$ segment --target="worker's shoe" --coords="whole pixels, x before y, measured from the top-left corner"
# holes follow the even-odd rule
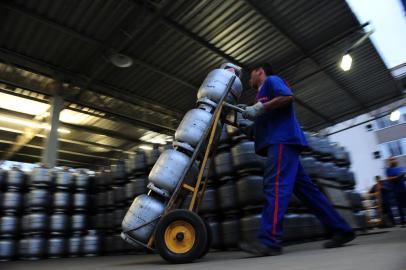
[[[263,244],[259,242],[249,243],[243,242],[245,243],[240,243],[239,246],[240,247],[242,251],[252,254],[259,257],[266,256],[274,256],[281,255],[282,253],[282,248],[274,247],[270,247]]]
[[[336,234],[328,241],[324,243],[324,248],[333,248],[340,247],[356,238],[356,236],[354,232],[348,232],[346,233]]]

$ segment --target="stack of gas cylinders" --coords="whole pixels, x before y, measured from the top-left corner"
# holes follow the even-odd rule
[[[176,131],[174,136],[173,149],[168,149],[161,153],[151,170],[148,176],[148,194],[139,195],[135,198],[122,223],[122,227],[123,231],[122,236],[126,241],[136,246],[140,243],[147,243],[158,221],[159,217],[163,214],[166,203],[171,196],[182,179],[188,184],[193,186],[197,176],[199,159],[192,160],[193,154],[203,146],[204,136],[208,133],[217,104],[225,95],[225,101],[231,104],[236,104],[242,92],[242,85],[239,78],[241,71],[240,67],[230,64],[224,64],[218,69],[211,71],[206,78],[199,89],[197,95],[197,106],[186,113]],[[229,93],[226,95],[227,86],[232,83]],[[211,191],[207,190],[206,196],[209,197]]]

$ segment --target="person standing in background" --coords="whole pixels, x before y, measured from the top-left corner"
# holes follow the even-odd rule
[[[381,204],[382,214],[392,223],[389,225],[393,226],[395,225],[395,221],[393,215],[391,207],[390,198],[390,192],[391,192],[389,184],[387,180],[383,180],[382,181],[381,176],[375,176],[375,178],[376,184],[373,185],[369,192],[370,194],[374,194],[376,198]]]
[[[387,179],[385,179],[389,182],[390,190],[393,192],[397,208],[400,216],[402,228],[405,226],[405,216],[406,198],[405,199],[406,194],[406,190],[404,182],[405,180],[405,169],[399,166],[396,158],[392,156],[388,160],[388,166],[386,169],[386,173]]]

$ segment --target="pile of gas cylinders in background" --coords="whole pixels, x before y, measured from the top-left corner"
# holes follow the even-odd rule
[[[142,248],[136,249],[121,239],[121,223],[134,198],[147,192],[148,175],[163,151],[172,149],[172,146],[160,147],[154,146],[153,150],[146,151],[139,149],[128,160],[118,160],[116,164],[102,169],[95,174],[89,175],[88,170],[58,169],[50,169],[39,166],[29,173],[25,173],[16,167],[9,170],[0,170],[0,260],[23,259],[31,260],[49,258],[103,255],[144,252]],[[224,125],[214,159],[209,160],[210,170],[206,170],[204,176],[208,175],[208,186],[201,204],[199,213],[206,221],[211,228],[213,249],[237,249],[239,240],[250,241],[257,237],[264,198],[262,193],[263,173],[266,159],[255,154],[254,149],[254,142],[233,126]],[[303,152],[302,164],[315,182],[322,179],[337,183],[347,195],[349,206],[357,220],[356,228],[366,228],[365,215],[362,209],[362,196],[353,190],[355,183],[353,173],[349,170],[350,162],[347,151],[331,143],[325,138],[306,133],[310,147]],[[293,196],[284,221],[284,238],[286,242],[293,242],[316,239],[325,236],[325,229],[300,200]],[[185,206],[190,199],[189,195],[185,201]]]
[[[120,160],[115,164],[101,170],[95,175],[84,169],[75,170],[66,168],[49,169],[40,165],[27,173],[16,167],[9,170],[0,170],[0,261],[16,259],[35,260],[46,258],[52,258],[102,255],[129,252],[138,252],[123,241],[120,237],[122,219],[134,197],[146,192],[146,183],[145,176],[148,172],[148,164],[153,156],[154,150],[147,155],[136,155],[141,161],[132,161],[131,171],[125,167],[124,161]]]
[[[327,137],[319,136],[307,132],[305,133],[309,146],[302,154],[301,162],[307,172],[326,194],[335,208],[353,228],[365,231],[367,228],[367,215],[363,205],[363,199],[360,193],[354,190],[356,183],[354,173],[350,171],[351,163],[349,154],[344,147],[341,147],[336,144],[329,141]]]
[[[98,251],[99,237],[96,231],[91,230],[90,217],[92,207],[91,198],[91,179],[85,170],[78,170],[74,172],[66,168],[60,169],[50,169],[39,166],[28,174],[15,167],[9,170],[1,170],[1,188],[0,199],[1,203],[0,228],[0,260],[7,260],[18,258],[30,260],[45,258],[55,258],[68,256],[97,255]]]

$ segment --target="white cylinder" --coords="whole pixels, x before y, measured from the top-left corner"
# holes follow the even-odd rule
[[[202,138],[204,133],[208,128],[210,121],[212,117],[212,114],[202,109],[192,109],[186,113],[177,129],[175,133],[175,140],[178,141],[187,143],[195,147]]]
[[[219,101],[226,90],[227,89],[227,85],[234,74],[231,72],[224,69],[215,69],[209,73],[204,81],[200,87],[198,91],[197,98],[200,99],[205,97],[215,102]],[[234,103],[238,100],[241,95],[242,91],[242,84],[240,79],[237,76],[231,88],[230,92],[226,98],[225,102],[226,101],[230,103]]]
[[[143,194],[135,198],[131,206],[127,212],[122,222],[122,226],[123,232],[125,232],[129,235],[137,240],[145,243],[149,238],[153,232],[158,220],[151,223],[136,230],[130,231],[133,229],[137,228],[142,225],[150,222],[156,219],[163,214],[165,207],[163,203],[156,199],[147,195]]]
[[[150,172],[148,179],[157,187],[165,190],[171,193],[176,187],[178,183],[181,179],[183,173],[186,169],[190,158],[185,154],[181,152],[174,150],[169,149],[164,151],[160,156]]]

